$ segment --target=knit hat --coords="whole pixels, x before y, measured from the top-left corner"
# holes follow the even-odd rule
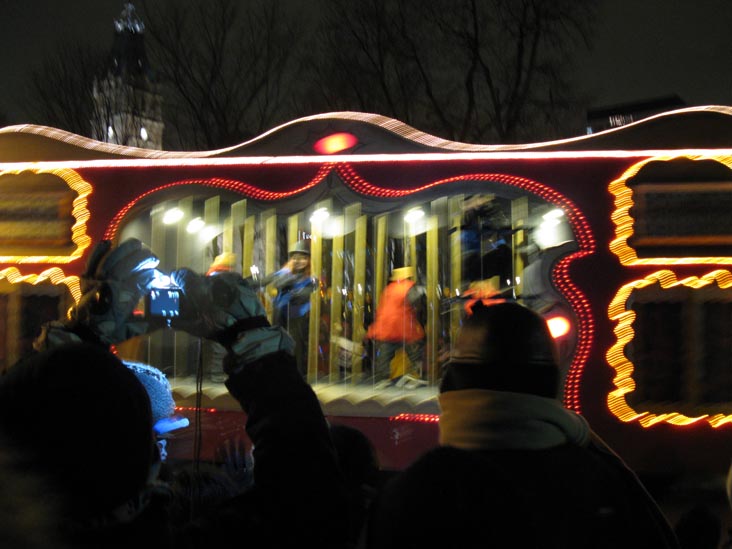
[[[445,368],[440,390],[445,391],[465,389],[485,389],[534,394],[540,396],[555,397],[558,389],[559,373],[556,347],[544,319],[533,311],[514,302],[506,302],[489,305],[479,301],[472,306],[472,312],[464,321],[451,352],[450,359]]]
[[[112,353],[96,345],[73,343],[33,355],[10,368],[0,380],[0,435],[19,452],[23,453],[28,470],[48,478],[48,493],[65,498],[70,518],[83,521],[96,520],[100,515],[115,514],[130,501],[139,501],[154,473],[157,457],[153,435],[150,401],[144,388],[131,371]]]
[[[122,362],[132,371],[145,388],[150,400],[154,432],[160,436],[189,425],[188,419],[181,416],[175,416],[175,405],[170,384],[167,378],[159,369],[143,363],[127,361]]]

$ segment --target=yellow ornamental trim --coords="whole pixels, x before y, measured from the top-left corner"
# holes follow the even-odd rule
[[[639,258],[635,249],[628,244],[629,239],[635,234],[634,227],[635,220],[630,214],[630,210],[635,205],[633,190],[627,185],[627,181],[636,175],[648,162],[671,161],[679,159],[687,159],[695,161],[714,160],[732,169],[732,155],[717,155],[695,154],[693,155],[661,155],[646,159],[631,166],[617,179],[611,182],[607,190],[614,196],[615,209],[611,215],[611,219],[615,226],[615,237],[611,242],[609,248],[619,259],[622,265],[632,266],[639,265],[679,265],[702,264],[732,264],[732,257],[725,256],[703,257],[659,257]]]
[[[606,353],[606,361],[615,371],[613,382],[615,388],[608,394],[607,401],[608,407],[612,414],[624,422],[638,421],[643,427],[650,427],[659,423],[667,423],[680,426],[692,424],[703,421],[715,428],[728,423],[732,423],[732,415],[716,414],[712,415],[706,414],[690,417],[678,412],[655,414],[648,411],[639,411],[632,408],[626,400],[626,395],[634,391],[636,387],[633,377],[634,365],[626,356],[624,349],[633,339],[635,334],[632,326],[636,316],[634,311],[628,308],[627,304],[633,292],[655,284],[665,289],[683,286],[695,289],[700,289],[715,283],[722,289],[732,288],[732,275],[729,271],[720,269],[708,273],[700,277],[693,276],[678,280],[673,272],[666,270],[657,271],[641,279],[633,281],[621,287],[609,305],[608,318],[616,323],[614,330],[616,341]]]
[[[0,171],[0,184],[3,176],[20,175],[26,172],[39,175],[49,174],[60,178],[76,196],[71,203],[70,211],[65,211],[59,206],[58,219],[17,219],[17,214],[13,217],[13,193],[22,194],[15,203],[15,207],[22,209],[33,197],[34,190],[31,185],[26,189],[12,189],[4,195],[5,204],[0,208],[0,214],[10,215],[9,219],[4,221],[3,238],[17,238],[23,243],[18,246],[23,252],[0,255],[0,263],[69,263],[81,257],[92,241],[87,233],[87,226],[90,216],[88,208],[88,197],[92,191],[92,185],[81,177],[76,171],[64,168],[43,168],[26,166],[15,170]],[[62,219],[66,216],[72,217],[70,240],[74,247],[67,253],[53,253],[55,248],[63,251],[57,244],[49,243],[43,239],[63,234],[68,224]],[[38,201],[45,203],[41,207],[47,210],[52,207],[44,202],[41,188]],[[33,243],[36,236],[37,243]]]
[[[35,285],[49,282],[55,285],[66,285],[75,302],[78,303],[82,294],[80,286],[80,281],[78,276],[66,276],[61,268],[55,267],[45,270],[39,274],[21,275],[17,268],[12,267],[0,270],[0,280],[6,280],[12,284],[25,283]]]

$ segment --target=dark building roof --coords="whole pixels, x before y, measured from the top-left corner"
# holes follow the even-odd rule
[[[667,96],[656,98],[618,104],[610,106],[604,106],[588,110],[587,116],[588,120],[599,118],[607,117],[613,114],[624,113],[632,113],[649,112],[658,113],[685,107],[687,106],[683,99],[679,96],[674,94]]]
[[[676,94],[661,97],[595,108],[587,111],[587,119],[588,132],[595,133],[599,131],[622,126],[650,116],[687,107],[685,101]]]

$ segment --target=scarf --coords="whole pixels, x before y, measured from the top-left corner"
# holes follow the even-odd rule
[[[588,424],[581,416],[565,408],[555,399],[526,394],[482,389],[466,389],[442,392],[438,398],[441,411],[439,423],[440,433],[440,444],[468,450],[485,449],[521,449],[534,450],[550,448],[569,443],[585,447],[590,443],[591,432]]]

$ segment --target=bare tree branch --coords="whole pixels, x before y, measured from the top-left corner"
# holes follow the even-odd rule
[[[26,109],[30,122],[60,128],[81,135],[92,136],[93,102],[93,83],[104,67],[105,54],[94,50],[91,46],[83,43],[68,44],[60,43],[51,56],[37,69],[31,73],[30,91],[27,98]]]
[[[327,107],[332,110],[356,104],[362,109],[392,116],[426,131],[460,141],[484,142],[489,141],[507,142],[529,138],[541,138],[548,129],[547,120],[559,121],[572,103],[572,91],[566,82],[573,48],[587,44],[588,32],[596,0],[416,0],[362,0],[355,4],[346,0],[331,0],[327,5],[323,29],[319,37],[330,58],[320,59],[312,71]]]
[[[144,2],[152,62],[159,72],[166,89],[166,120],[173,134],[177,134],[180,148],[213,149],[239,143],[292,116],[289,87],[298,77],[295,55],[298,49],[297,14],[284,13],[281,0],[256,0],[245,4],[231,0],[194,0],[184,3],[175,0]]]

